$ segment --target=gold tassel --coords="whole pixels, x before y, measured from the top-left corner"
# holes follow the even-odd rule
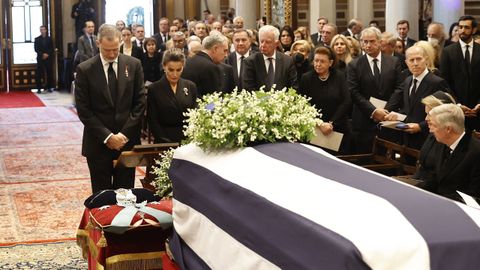
[[[101,234],[102,234],[100,238],[97,243],[97,246],[101,248],[106,247],[107,245],[107,240],[104,235],[104,231],[102,229]]]
[[[89,220],[86,226],[85,225],[85,230],[89,231],[95,228],[94,227],[94,226],[91,220],[89,218]]]

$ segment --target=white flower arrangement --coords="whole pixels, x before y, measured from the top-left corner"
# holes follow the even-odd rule
[[[226,150],[246,146],[252,143],[263,142],[290,141],[288,142],[301,141],[308,142],[315,134],[315,127],[322,123],[318,110],[308,102],[308,99],[300,95],[293,89],[284,89],[280,91],[271,90],[265,92],[262,87],[259,91],[248,92],[244,90],[226,94],[216,93],[204,96],[199,102],[198,108],[189,110],[186,114],[187,118],[187,126],[184,132],[188,142],[193,142],[206,151]]]
[[[172,183],[168,175],[168,171],[173,157],[174,151],[173,147],[159,155],[160,159],[155,160],[156,166],[152,166],[152,173],[156,176],[152,184],[156,190],[156,194],[163,198],[168,198],[172,197]]]
[[[185,113],[187,117],[185,133],[187,142],[195,143],[205,151],[215,151],[228,150],[247,146],[253,143],[284,141],[302,141],[307,142],[311,140],[315,134],[315,127],[321,124],[320,115],[317,109],[309,103],[309,99],[300,95],[293,89],[284,89],[280,91],[271,90],[265,92],[262,87],[259,91],[250,92],[243,90],[227,94],[215,93],[204,96],[198,103],[198,108],[190,109]],[[152,183],[160,197],[172,197],[172,184],[168,176],[168,170],[175,150],[172,149],[163,153],[156,162],[157,166],[153,167],[152,173],[157,176]]]

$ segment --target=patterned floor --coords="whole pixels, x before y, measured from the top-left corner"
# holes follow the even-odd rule
[[[74,241],[64,241],[66,242],[37,244],[23,245],[19,245],[12,247],[0,247],[0,269],[13,269],[32,270],[47,269],[51,270],[56,269],[69,270],[84,269],[88,269],[87,262],[80,257],[81,251]]]

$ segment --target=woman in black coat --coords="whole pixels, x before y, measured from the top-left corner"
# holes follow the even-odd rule
[[[164,52],[162,64],[165,74],[159,81],[152,83],[149,87],[147,102],[147,117],[150,130],[153,134],[155,143],[170,142],[180,142],[184,139],[183,128],[185,116],[183,114],[190,108],[196,107],[197,89],[196,85],[191,81],[180,78],[185,62],[185,57],[182,51],[178,49],[171,49]]]
[[[329,135],[333,130],[344,134],[341,146],[339,152],[343,154],[349,153],[349,142],[351,135],[351,130],[348,121],[348,113],[352,105],[350,93],[348,91],[344,74],[334,68],[335,64],[335,56],[331,49],[322,46],[315,49],[313,64],[314,70],[306,73],[301,77],[299,88],[299,93],[311,98],[310,103],[320,110],[323,122],[319,128],[324,135]]]
[[[142,64],[144,75],[144,80],[147,86],[154,82],[158,80],[162,77],[161,66],[162,61],[160,53],[158,51],[158,47],[154,38],[146,38],[144,41],[145,54],[144,52],[142,59]]]

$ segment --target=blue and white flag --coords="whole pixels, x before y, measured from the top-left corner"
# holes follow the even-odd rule
[[[178,148],[175,152],[169,173],[174,188],[173,217],[175,236],[171,244],[175,259],[185,269],[209,268],[214,269],[381,269],[397,270],[412,269],[418,270],[429,269],[480,269],[480,211],[394,180],[390,178],[340,160],[313,146],[291,143],[278,143],[249,147],[234,151],[218,153],[205,153],[198,147],[191,144]]]

